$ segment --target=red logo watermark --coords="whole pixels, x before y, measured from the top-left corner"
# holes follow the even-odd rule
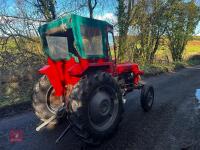
[[[9,139],[11,143],[18,142],[22,142],[23,140],[24,133],[23,130],[12,129],[11,131],[10,129],[9,138]]]

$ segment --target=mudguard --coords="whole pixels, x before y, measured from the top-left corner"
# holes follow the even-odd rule
[[[62,96],[64,93],[63,82],[64,76],[63,78],[62,66],[62,62],[55,63],[49,59],[48,60],[48,65],[45,66],[39,70],[39,73],[43,74],[47,76],[51,84],[55,90],[55,95],[58,96]]]
[[[135,75],[134,76],[133,82],[135,86],[137,86],[140,79],[140,75],[143,75],[144,73],[144,71],[140,70],[138,66],[138,64],[126,63],[122,64],[118,64],[117,67],[117,71],[118,75],[125,73],[127,73],[131,72]]]

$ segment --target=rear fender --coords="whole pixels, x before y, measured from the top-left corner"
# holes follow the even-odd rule
[[[56,64],[48,60],[48,65],[45,66],[39,70],[39,73],[42,74],[46,75],[48,78],[55,91],[55,95],[58,96],[62,96],[64,93],[64,89],[62,84],[63,78],[62,66],[62,62],[57,62]]]

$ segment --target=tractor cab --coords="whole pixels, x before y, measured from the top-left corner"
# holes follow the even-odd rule
[[[114,46],[114,42],[113,29],[112,25],[108,24],[107,22],[88,18],[83,17],[75,15],[69,15],[51,22],[40,27],[39,32],[41,37],[43,48],[45,52],[51,59],[55,61],[62,60],[68,60],[73,57],[77,62],[79,58],[84,59],[110,59],[111,54],[109,50],[113,50]]]

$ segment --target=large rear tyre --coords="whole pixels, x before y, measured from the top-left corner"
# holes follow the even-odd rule
[[[32,105],[33,107],[36,115],[40,120],[45,121],[57,113],[58,109],[62,107],[64,103],[63,102],[63,97],[58,97],[54,95],[54,90],[49,81],[47,77],[46,76],[42,76],[36,84],[35,87],[34,85],[32,100],[33,98]],[[53,120],[50,124],[57,124],[60,119],[60,117],[58,121],[58,119]]]
[[[73,130],[76,134],[80,136],[83,141],[89,144],[96,145],[101,143],[104,139],[109,137],[117,128],[121,120],[123,110],[122,95],[119,87],[115,80],[107,73],[101,72],[86,77],[80,80],[78,84],[74,88],[74,89],[69,98],[70,99],[70,103],[69,107],[70,111],[69,118],[72,124]]]
[[[146,112],[150,111],[153,105],[154,99],[154,90],[153,86],[144,85],[141,90],[141,96],[140,98],[141,106],[145,112]]]

